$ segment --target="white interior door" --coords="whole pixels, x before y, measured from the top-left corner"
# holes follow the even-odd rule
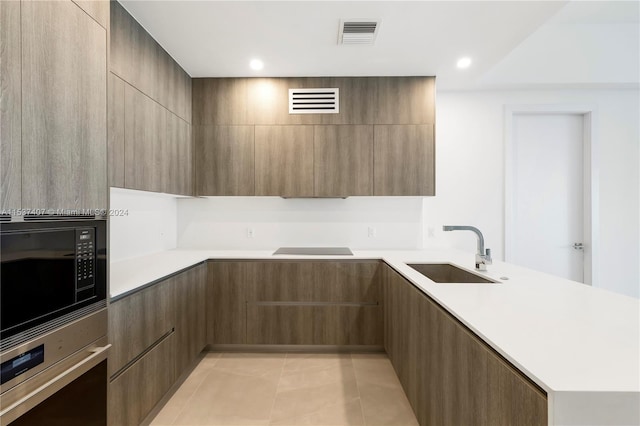
[[[550,114],[518,113],[513,116],[512,129],[513,153],[512,158],[514,179],[511,196],[513,201],[513,252],[511,257],[512,263],[584,283],[584,245],[584,237],[583,170],[584,116],[580,114]]]

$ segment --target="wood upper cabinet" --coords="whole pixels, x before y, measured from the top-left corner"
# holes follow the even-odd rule
[[[127,84],[125,90],[125,184],[127,188],[151,191],[158,191],[162,192],[165,187],[165,179],[167,179],[164,161],[166,153],[166,143],[167,119],[166,112],[160,105],[133,87]]]
[[[314,126],[314,195],[318,197],[347,196],[368,196],[373,195],[373,125],[329,125],[327,126]]]
[[[408,196],[435,195],[435,153],[433,125],[375,125],[374,130],[374,195],[385,196]]]
[[[106,120],[107,97],[106,91],[107,81],[106,67],[107,49],[106,30],[72,1],[41,2],[21,1],[22,89],[22,206],[28,208],[107,208],[107,125]]]
[[[196,195],[243,196],[255,195],[254,168],[255,161],[254,126],[229,126],[195,125],[194,129],[196,182]]]
[[[22,175],[21,136],[22,132],[21,125],[21,36],[20,1],[0,1],[0,142],[0,210],[21,208],[22,189],[21,185]]]
[[[255,126],[255,193],[260,196],[277,195],[288,197],[312,197],[314,193],[313,171],[314,167],[313,126]]]
[[[163,192],[167,192],[172,194],[189,195],[193,195],[193,178],[192,157],[191,126],[181,118],[169,111],[165,111],[166,113],[167,132],[166,137],[166,148],[162,160],[165,170],[166,176]]]

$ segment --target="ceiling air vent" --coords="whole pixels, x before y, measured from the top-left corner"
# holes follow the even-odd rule
[[[334,114],[339,113],[339,88],[305,88],[303,89],[289,89],[289,114]]]
[[[341,20],[338,41],[339,44],[358,44],[360,45],[373,44],[377,35],[381,22],[380,20],[372,19],[349,19],[347,20]]]

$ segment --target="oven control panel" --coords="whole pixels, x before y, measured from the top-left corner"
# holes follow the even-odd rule
[[[95,244],[95,228],[83,228],[76,230],[76,291],[82,291],[95,285],[95,269],[96,265]]]

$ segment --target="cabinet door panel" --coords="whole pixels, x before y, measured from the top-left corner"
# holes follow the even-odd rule
[[[255,154],[254,149],[254,126],[212,126],[195,126],[196,168],[197,173],[196,182],[198,195],[246,196],[255,194],[254,177]]]
[[[206,304],[205,288],[206,284],[206,265],[199,265],[174,277],[176,297],[176,316],[175,329],[176,351],[176,376],[180,375],[200,353],[206,344],[205,316]]]
[[[176,379],[175,368],[175,348],[174,335],[171,334],[116,378],[109,384],[108,397],[108,425],[113,426],[138,426],[171,387]]]
[[[435,195],[435,151],[433,129],[433,125],[375,125],[374,130],[374,195],[387,196],[408,196]]]
[[[109,21],[109,0],[72,0],[105,29],[108,27]]]
[[[207,342],[214,344],[239,344],[246,343],[246,305],[247,283],[254,281],[254,264],[250,262],[233,262],[233,261],[208,262],[208,278],[206,294],[207,306]]]
[[[435,77],[380,77],[375,79],[376,86],[375,91],[375,124],[435,124]]]
[[[175,311],[174,298],[174,285],[171,278],[163,282],[118,300],[110,304],[109,311],[109,340],[113,345],[109,357],[109,372],[110,376],[116,373],[129,362],[139,355],[164,335],[171,331],[174,326]]]
[[[166,183],[167,179],[163,165],[166,154],[166,110],[154,101],[127,83],[125,90],[125,184],[127,188],[151,191],[162,191]]]
[[[174,194],[185,195],[192,195],[192,179],[191,132],[190,125],[182,119],[170,112],[166,110],[167,122],[167,149],[163,157],[164,168],[166,169],[166,184],[162,191]]]
[[[22,190],[21,183],[22,176],[21,169],[21,39],[20,1],[0,1],[0,151],[0,209],[15,209],[21,207]]]
[[[288,197],[309,197],[314,195],[313,185],[313,126],[255,126],[255,187],[256,195],[264,196],[271,195],[278,195]]]
[[[361,306],[327,305],[318,306],[304,305],[266,305],[247,303],[247,344],[289,344],[312,345],[372,345],[379,346],[383,345],[382,330],[382,312],[380,306]]]
[[[21,2],[22,47],[22,158],[29,160],[22,163],[22,199],[24,207],[39,208],[106,208],[107,204],[106,41],[106,30],[71,1],[58,2]]]
[[[118,77],[112,73],[109,73],[108,124],[108,156],[109,186],[118,187],[124,187],[125,181],[125,89],[126,83]]]
[[[368,196],[373,195],[373,126],[357,125],[347,126],[314,126],[314,166],[315,196],[323,197],[338,196]]]

